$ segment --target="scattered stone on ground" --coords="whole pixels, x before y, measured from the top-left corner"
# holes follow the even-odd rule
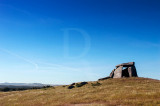
[[[75,87],[76,86],[71,85],[67,87],[69,88],[67,89],[71,89]]]
[[[71,89],[77,87],[81,87],[89,83],[87,82],[81,82],[79,83],[73,83],[67,87],[69,88],[67,89]]]

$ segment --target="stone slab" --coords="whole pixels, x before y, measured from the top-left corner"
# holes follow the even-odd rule
[[[122,78],[122,72],[123,66],[118,67],[114,72],[114,74],[113,78]]]
[[[126,67],[130,66],[134,66],[135,63],[133,62],[129,62],[127,63],[123,63],[115,66],[117,67],[122,66]]]

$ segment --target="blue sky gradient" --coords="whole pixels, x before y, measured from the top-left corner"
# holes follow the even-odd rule
[[[135,61],[139,77],[147,77],[156,79],[160,79],[159,67],[160,63],[160,1],[158,0],[1,0],[0,3],[0,73],[0,82],[23,82],[30,83],[35,82],[53,84],[68,84],[73,82],[86,81],[90,81],[107,76],[117,64],[126,62]]]

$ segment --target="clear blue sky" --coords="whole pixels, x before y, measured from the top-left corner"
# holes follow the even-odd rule
[[[147,77],[156,79],[160,79],[160,71],[159,67],[160,63],[160,0],[1,0],[0,3],[0,82],[21,82],[30,83],[34,82],[56,84],[65,84],[82,81],[90,81],[107,76],[117,64],[126,62],[135,61],[139,77]]]

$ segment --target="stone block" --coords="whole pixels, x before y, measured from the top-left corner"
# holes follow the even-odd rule
[[[123,66],[118,67],[114,72],[114,74],[113,78],[122,78],[122,74]]]

